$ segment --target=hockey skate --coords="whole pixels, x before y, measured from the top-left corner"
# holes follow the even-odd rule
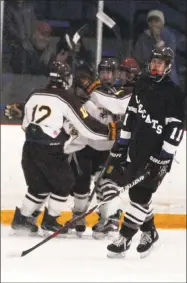
[[[107,252],[107,257],[112,258],[124,258],[126,255],[126,251],[130,248],[131,244],[131,239],[128,239],[124,237],[120,234],[119,234],[118,238],[111,244],[107,246],[108,254]]]
[[[114,215],[110,216],[108,220],[102,219],[101,216],[97,224],[92,227],[93,234],[92,232],[92,234],[93,238],[98,239],[102,239],[108,236],[109,238],[114,236],[119,230],[120,220],[122,214],[122,210],[119,209]]]
[[[139,245],[137,246],[137,250],[140,254],[140,257],[143,258],[147,257],[150,253],[151,251],[158,243],[159,236],[157,231],[155,230],[157,229],[153,229],[149,231],[147,231],[142,233]]]
[[[39,228],[38,234],[41,236],[46,236],[51,234],[57,231],[63,227],[63,226],[58,223],[56,219],[59,217],[55,217],[48,214],[48,209],[45,207],[43,219],[40,227]],[[68,232],[68,228],[64,228],[60,233],[62,235],[66,235]]]
[[[86,228],[86,222],[85,218],[83,218],[81,219],[74,224],[74,228],[78,237],[82,237],[82,234],[85,232]],[[73,211],[73,219],[78,216],[82,214],[84,212],[77,212]]]
[[[24,234],[30,235],[34,235],[38,232],[38,228],[36,224],[36,220],[38,216],[40,213],[40,211],[36,211],[29,217],[22,215],[20,210],[17,206],[15,212],[11,225],[11,229],[9,235],[21,234],[26,235]]]

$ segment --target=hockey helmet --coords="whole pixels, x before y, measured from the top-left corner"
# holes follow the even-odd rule
[[[102,71],[103,70],[112,71],[116,71],[118,68],[118,63],[116,59],[114,58],[102,58],[102,59],[98,66],[98,72]]]
[[[150,78],[152,78],[154,81],[159,82],[167,75],[171,72],[171,69],[174,58],[174,54],[173,50],[169,47],[165,47],[166,46],[162,47],[157,47],[153,50],[152,51],[151,57],[150,61],[148,65],[148,71]],[[159,59],[165,61],[166,66],[164,71],[162,74],[158,74],[157,70],[152,69],[152,66],[151,66],[153,59]]]
[[[129,73],[133,73],[134,75],[138,75],[140,73],[140,69],[138,64],[134,58],[130,57],[129,57],[125,59],[124,59],[120,65],[120,71],[125,71]]]
[[[51,69],[49,75],[50,80],[52,84],[61,85],[59,86],[66,88],[64,89],[69,89],[72,85],[73,81],[73,77],[72,76],[70,67],[68,64],[64,63],[56,62],[56,61],[52,63]]]
[[[119,69],[120,73],[119,72],[120,81],[122,85],[130,84],[134,83],[138,75],[139,76],[141,73],[140,68],[138,64],[134,58],[130,57],[129,57],[125,59],[121,62]]]
[[[76,57],[75,64],[76,70],[81,70],[88,73],[88,74],[92,76],[93,74],[94,76],[94,72],[93,67],[88,63],[90,62],[88,62],[82,58],[78,57],[77,59]]]
[[[116,83],[115,82],[118,76],[119,71],[118,64],[117,60],[114,58],[102,58],[102,59],[99,65],[98,66],[98,72],[99,78],[102,84],[112,85]]]

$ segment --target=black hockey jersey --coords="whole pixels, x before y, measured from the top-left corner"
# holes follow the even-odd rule
[[[122,144],[129,144],[129,156],[132,163],[136,164],[137,168],[144,165],[145,162],[149,159],[150,155],[160,154],[161,150],[165,151],[169,154],[175,154],[177,146],[178,146],[182,138],[184,130],[185,111],[184,104],[184,96],[180,90],[180,88],[167,78],[163,79],[160,83],[153,82],[148,78],[142,78],[137,82],[128,106],[120,136],[119,143]]]

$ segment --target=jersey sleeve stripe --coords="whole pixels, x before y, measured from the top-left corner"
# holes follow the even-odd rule
[[[172,122],[177,122],[182,123],[182,121],[173,117],[168,117],[166,118],[165,119],[165,125],[167,125]]]
[[[137,113],[137,108],[132,106],[128,106],[128,110],[132,112]]]
[[[174,154],[175,154],[177,147],[178,146],[175,146],[165,141],[164,142],[162,148],[164,150],[168,153],[173,155]]]
[[[131,132],[126,131],[122,130],[121,129],[120,138],[125,139],[130,139],[131,137]]]

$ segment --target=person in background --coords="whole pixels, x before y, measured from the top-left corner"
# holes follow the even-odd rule
[[[175,36],[169,28],[165,27],[165,18],[163,12],[158,10],[150,10],[147,16],[148,29],[144,30],[145,31],[141,34],[139,36],[132,51],[132,56],[136,59],[139,64],[141,68],[145,67],[145,62],[150,59],[151,54],[152,50],[156,47],[160,47],[165,46],[170,47],[173,51],[175,55],[176,51],[176,41]],[[176,63],[174,59],[171,72],[170,77],[178,86],[179,84],[179,80],[176,68]]]
[[[28,1],[20,0],[14,0],[16,1],[11,1],[6,3],[5,8],[4,32],[4,35],[6,39],[8,44],[11,48],[12,49],[12,53],[16,53],[16,50],[20,48],[20,47],[29,52],[33,52],[34,50],[33,43],[32,45],[31,38],[34,27],[35,26],[37,21],[34,8],[32,3]]]
[[[23,74],[42,75],[48,75],[51,64],[55,59],[56,53],[56,48],[54,43],[51,37],[52,29],[50,25],[46,22],[38,22],[35,26],[32,33],[31,38],[31,43],[33,47],[32,51],[25,50],[24,48],[20,47],[14,55],[11,61],[14,74],[15,73]]]

